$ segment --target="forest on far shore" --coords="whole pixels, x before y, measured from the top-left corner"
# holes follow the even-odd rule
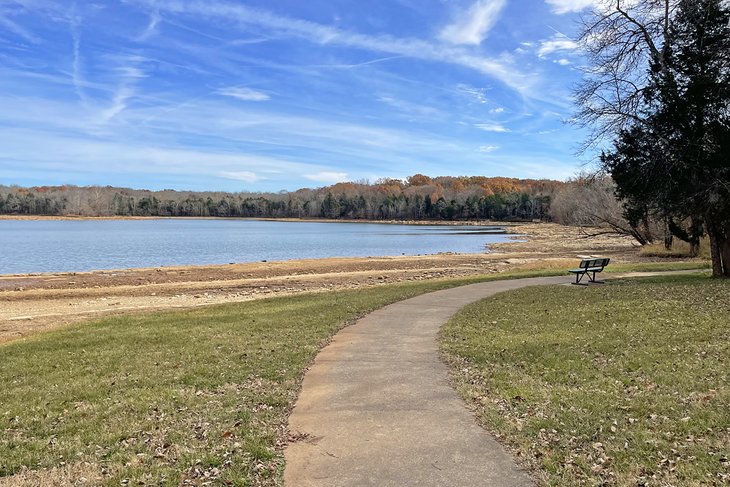
[[[467,220],[471,219],[520,220],[549,219],[551,202],[555,194],[565,183],[558,181],[473,176],[469,177],[431,177],[417,174],[404,179],[382,179],[375,182],[339,183],[327,187],[275,193],[255,193],[201,192],[166,190],[154,191],[101,186],[42,186],[36,187],[0,186],[0,214],[10,215],[89,216],[230,217],[313,218],[387,220],[394,219],[431,220]]]

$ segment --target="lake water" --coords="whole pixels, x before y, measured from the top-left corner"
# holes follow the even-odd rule
[[[0,220],[0,274],[51,272],[62,272],[183,265],[224,264],[234,262],[272,261],[310,258],[384,256],[430,254],[442,252],[472,253],[485,252],[487,244],[506,241],[507,235],[489,233],[501,230],[497,227],[404,225],[360,223],[279,222],[230,219],[159,219],[155,220]]]

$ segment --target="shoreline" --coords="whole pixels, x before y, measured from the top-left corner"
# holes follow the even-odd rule
[[[61,276],[80,276],[98,274],[104,275],[135,272],[168,272],[172,271],[191,272],[213,269],[227,269],[233,266],[251,266],[261,264],[285,266],[302,262],[323,263],[341,261],[354,261],[385,260],[390,261],[422,259],[436,259],[452,257],[468,258],[509,257],[519,257],[527,251],[560,257],[560,252],[554,252],[556,245],[553,235],[547,235],[550,249],[538,249],[537,242],[546,238],[544,227],[552,227],[577,230],[579,227],[568,227],[551,223],[526,222],[521,224],[513,222],[506,224],[488,221],[470,222],[472,226],[504,227],[507,241],[484,244],[484,250],[480,252],[439,252],[430,254],[354,256],[335,256],[316,258],[278,260],[265,260],[226,262],[209,264],[181,264],[141,267],[111,268],[71,271],[56,271],[0,274],[0,292],[3,288],[2,280],[34,278],[57,278]],[[0,220],[90,220],[148,220],[171,219],[235,220],[298,222],[350,223],[408,225],[462,225],[466,222],[438,221],[407,221],[391,220],[385,221],[363,220],[339,220],[248,218],[220,217],[47,217],[37,218],[33,216],[27,218],[23,217],[0,215]],[[600,240],[607,241],[626,241],[627,237],[608,236]]]
[[[542,223],[546,222],[495,221],[487,220],[385,220],[349,219],[305,218],[249,217],[231,217],[197,216],[191,217],[169,216],[96,216],[66,215],[62,216],[52,215],[0,215],[0,220],[14,221],[110,221],[137,220],[141,221],[148,220],[222,220],[255,221],[319,223],[351,223],[405,225],[448,226],[465,226],[510,227]]]
[[[96,274],[113,274],[133,272],[151,272],[187,271],[192,272],[199,270],[214,269],[224,269],[233,266],[245,266],[261,264],[268,264],[282,266],[304,262],[317,262],[326,263],[332,261],[385,260],[392,261],[423,258],[436,258],[448,256],[474,258],[482,257],[495,253],[488,251],[482,252],[465,253],[455,252],[441,252],[430,254],[400,255],[368,256],[336,256],[316,258],[276,260],[243,261],[224,263],[166,265],[147,267],[112,268],[104,269],[96,269],[77,271],[56,271],[0,274],[0,291],[3,287],[2,281],[12,279],[37,278],[55,278],[61,276],[80,276]]]
[[[70,324],[110,315],[195,307],[240,302],[285,295],[372,287],[400,282],[455,278],[515,271],[529,271],[539,269],[565,270],[574,266],[582,254],[606,255],[616,262],[634,262],[642,260],[630,239],[608,235],[592,239],[582,238],[580,229],[545,223],[531,223],[526,225],[513,225],[509,241],[490,244],[490,252],[468,254],[444,253],[414,256],[370,257],[348,257],[193,266],[176,266],[61,273],[8,274],[0,276],[0,344]]]
[[[408,254],[357,256],[335,256],[301,259],[295,258],[283,260],[260,260],[196,264],[175,264],[155,266],[137,267],[102,268],[82,270],[26,272],[16,273],[0,273],[0,291],[3,287],[3,280],[33,278],[46,278],[60,276],[73,276],[98,273],[115,273],[137,271],[166,270],[190,270],[227,267],[231,265],[243,265],[269,262],[278,264],[295,263],[302,260],[309,261],[326,261],[332,259],[387,259],[410,258],[450,255],[480,256],[494,252],[493,246],[512,243],[526,237],[525,232],[515,232],[511,230],[521,224],[513,222],[471,221],[467,222],[436,220],[360,220],[343,219],[339,220],[323,219],[269,218],[218,217],[159,217],[127,216],[103,217],[69,216],[5,215],[0,215],[0,220],[17,221],[102,221],[129,220],[133,221],[146,220],[223,220],[287,222],[300,223],[347,223],[428,226],[469,226],[491,228],[497,227],[504,231],[496,232],[483,232],[490,235],[495,234],[504,235],[509,241],[505,242],[485,243],[482,252],[451,252],[447,251],[428,254]],[[529,222],[522,225],[536,225],[538,222]]]

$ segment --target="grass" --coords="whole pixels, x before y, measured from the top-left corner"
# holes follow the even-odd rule
[[[604,272],[608,273],[643,272],[677,271],[692,270],[703,270],[711,268],[711,262],[704,260],[692,260],[688,261],[664,262],[648,262],[624,264],[620,263],[611,263],[606,267]]]
[[[643,272],[662,271],[696,270],[709,269],[711,265],[709,261],[696,259],[698,260],[674,261],[646,262],[634,263],[621,263],[611,262],[605,269],[605,273]],[[565,273],[566,269],[576,268],[581,259],[576,259],[560,258],[541,261],[530,262],[517,266],[518,272],[539,272],[544,275],[547,272],[552,272],[556,275],[560,275]]]
[[[540,272],[519,273],[392,285],[349,291],[283,297],[183,311],[149,313],[104,319],[34,336],[25,340],[0,346],[0,485],[63,484],[84,477],[90,484],[195,485],[208,481],[231,485],[280,485],[283,462],[281,447],[286,440],[285,422],[299,391],[302,375],[322,345],[341,327],[374,309],[424,292],[491,279],[529,277]]]
[[[192,310],[111,318],[50,333],[0,347],[0,391],[0,478],[15,475],[18,484],[41,475],[42,484],[62,483],[82,470],[91,483],[153,485],[196,485],[206,480],[229,485],[274,485],[280,482],[282,463],[280,447],[285,438],[284,424],[298,392],[303,372],[325,341],[346,323],[380,306],[428,291],[473,281],[472,279],[376,287],[372,289],[278,298]]]
[[[690,244],[675,238],[670,249],[666,249],[663,243],[659,242],[643,245],[638,253],[644,257],[675,258],[683,258],[690,257]],[[705,237],[700,242],[699,255],[698,257],[709,260],[711,257],[710,252],[709,239]]]
[[[323,344],[341,327],[372,310],[421,293],[483,280],[566,274],[564,269],[508,273],[459,279],[400,284],[348,291],[283,297],[183,311],[150,313],[108,318],[65,328],[0,346],[0,485],[61,485],[84,479],[91,485],[197,485],[206,482],[228,485],[280,485],[283,466],[282,446],[286,441],[286,420],[299,391],[303,373]]]
[[[730,481],[730,313],[730,283],[695,275],[620,280],[602,286],[580,287],[559,286],[528,288],[498,295],[462,309],[442,331],[442,351],[452,370],[452,378],[460,394],[474,407],[479,421],[518,454],[544,485],[691,486],[729,485]]]

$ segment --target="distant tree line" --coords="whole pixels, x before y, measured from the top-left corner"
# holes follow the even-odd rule
[[[374,182],[342,183],[315,189],[301,189],[293,192],[259,193],[193,192],[168,190],[158,191],[138,190],[110,187],[45,186],[27,188],[15,186],[0,186],[0,214],[35,215],[223,217],[269,217],[388,220],[393,219],[426,220],[467,220],[471,219],[516,220],[549,219],[551,198],[564,184],[558,181],[504,178],[470,177],[430,177],[418,174],[404,180],[384,179]]]

